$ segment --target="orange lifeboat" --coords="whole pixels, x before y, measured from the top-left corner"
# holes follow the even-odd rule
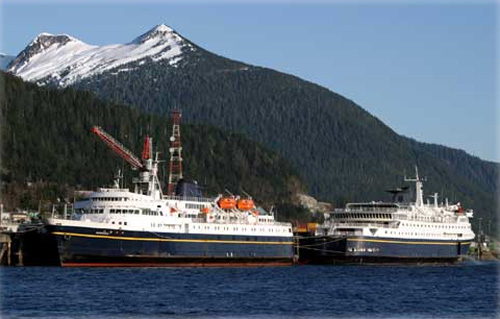
[[[208,214],[209,212],[209,208],[207,207],[205,207],[201,209],[201,212],[204,214]]]
[[[237,203],[237,208],[240,210],[245,211],[254,209],[255,207],[254,203],[252,199],[240,199]]]
[[[232,197],[222,197],[218,202],[219,207],[222,209],[234,209],[236,206],[236,200]]]

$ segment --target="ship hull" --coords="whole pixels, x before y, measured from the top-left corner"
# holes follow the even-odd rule
[[[300,240],[299,253],[300,261],[304,263],[330,264],[351,263],[363,263],[367,264],[376,263],[453,263],[461,260],[461,256],[467,255],[471,241],[467,240],[454,241],[448,240],[409,239],[403,238],[385,238],[358,236],[344,237],[321,236]]]
[[[57,240],[61,266],[72,267],[90,267],[94,266],[103,267],[144,267],[207,266],[238,266],[291,265],[293,261],[293,241],[291,237],[262,236],[212,235],[202,234],[158,233],[143,231],[130,231],[68,226],[53,226],[48,226],[51,233]]]

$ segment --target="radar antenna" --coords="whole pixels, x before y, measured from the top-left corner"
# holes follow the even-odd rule
[[[420,178],[418,172],[418,168],[419,167],[415,166],[415,178],[404,178],[404,181],[409,182],[415,182],[416,201],[415,204],[418,207],[423,206],[424,202],[423,197],[423,181],[425,181],[425,178]]]

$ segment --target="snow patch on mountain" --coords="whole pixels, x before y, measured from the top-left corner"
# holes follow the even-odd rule
[[[171,66],[175,66],[183,58],[182,53],[187,50],[193,51],[194,47],[186,41],[171,28],[165,25],[159,25],[144,34],[136,38],[131,43],[100,46],[90,45],[68,35],[55,35],[43,33],[34,39],[12,62],[8,71],[28,81],[43,83],[51,82],[63,87],[70,85],[83,79],[118,67],[138,60],[141,64],[145,63],[146,59],[150,59],[155,62],[166,60]],[[117,72],[133,71],[134,67],[127,69],[121,69]]]

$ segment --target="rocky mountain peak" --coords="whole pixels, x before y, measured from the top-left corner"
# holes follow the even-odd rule
[[[44,52],[50,49],[56,49],[65,45],[70,42],[80,42],[80,41],[66,34],[60,34],[54,35],[46,32],[42,32],[28,44],[28,46],[16,56],[10,65],[19,67],[24,65],[30,61],[34,56]]]
[[[162,40],[168,40],[172,38],[180,42],[182,39],[175,31],[175,30],[168,26],[164,24],[159,24],[145,33],[138,37],[133,40],[132,43],[140,44],[144,43],[153,39]]]
[[[32,54],[36,54],[49,48],[53,46],[62,46],[72,41],[80,41],[66,34],[59,34],[55,35],[48,33],[42,32],[26,47],[25,51],[29,51]]]

